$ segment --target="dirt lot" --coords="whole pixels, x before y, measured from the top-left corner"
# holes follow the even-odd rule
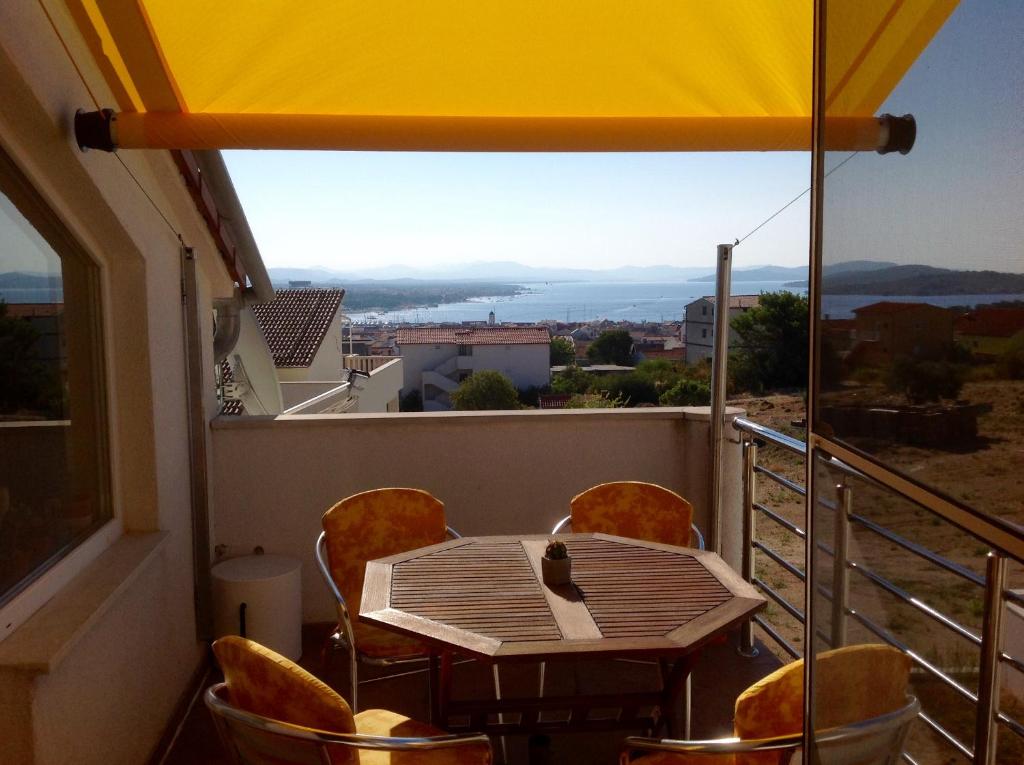
[[[876,629],[885,630],[926,660],[954,676],[964,686],[976,693],[978,654],[976,647],[922,612],[879,588],[860,572],[867,568],[978,634],[983,613],[983,590],[967,579],[948,572],[886,540],[859,524],[852,526],[850,556],[861,568],[850,573],[850,606]],[[877,455],[882,461],[982,511],[1024,524],[1024,440],[1024,381],[989,381],[968,383],[961,394],[967,401],[991,403],[992,411],[979,417],[977,442],[933,449],[865,441],[857,445]],[[855,513],[982,576],[988,548],[976,539],[917,506],[875,486],[851,480]],[[923,672],[914,672],[914,685],[929,714],[967,743],[973,739],[973,708],[954,691]],[[773,396],[730,401],[746,409],[750,419],[804,441],[804,402],[799,396]],[[763,515],[757,517],[756,537],[797,568],[805,569],[803,541]],[[757,499],[790,522],[805,528],[803,498],[759,475]],[[764,553],[756,554],[756,574],[770,587],[803,611],[803,584]],[[803,485],[805,481],[804,459],[776,447],[765,447],[759,451],[759,464]],[[962,758],[919,725],[912,747],[919,762],[960,762]],[[803,627],[774,602],[766,612],[767,618],[787,640],[802,651]],[[1024,741],[1004,729],[1000,737],[1000,762],[1022,762]],[[846,642],[877,641],[878,637],[854,618],[848,618]],[[833,512],[823,508],[816,517],[821,539],[831,539]],[[819,559],[818,580],[831,588],[832,559],[825,553]],[[1003,710],[1022,721],[1024,701],[1004,696]],[[1024,579],[1019,568],[1011,571],[1011,586],[1024,587]],[[840,481],[842,475],[821,475],[826,485]],[[874,402],[880,392],[866,391]],[[827,600],[819,613],[829,613]]]

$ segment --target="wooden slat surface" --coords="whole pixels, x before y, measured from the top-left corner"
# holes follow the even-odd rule
[[[392,568],[390,606],[396,609],[501,641],[523,642],[560,640],[562,636],[539,582],[519,540],[493,542],[482,540],[477,542],[434,552],[394,564]]]
[[[733,593],[700,561],[680,549],[575,534],[565,540],[573,560],[573,585],[549,589],[541,583],[539,560],[547,539],[480,539],[445,548],[427,550],[424,554],[395,561],[390,567],[387,599],[390,609],[506,644],[546,641],[578,641],[590,643],[604,639],[639,639],[665,636],[733,598]]]
[[[568,539],[566,543],[573,562],[573,581],[580,591],[590,612],[605,638],[658,636],[666,634],[731,599],[731,592],[694,557],[684,554],[597,539]]]

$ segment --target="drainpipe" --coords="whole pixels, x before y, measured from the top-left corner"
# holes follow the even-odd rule
[[[722,529],[722,508],[724,420],[727,394],[727,369],[731,282],[732,251],[734,245],[722,244],[717,247],[716,287],[714,323],[710,433],[712,464],[710,495],[710,521],[709,548],[721,556],[723,550]]]

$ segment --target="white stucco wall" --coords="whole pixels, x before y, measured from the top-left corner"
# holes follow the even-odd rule
[[[240,312],[240,331],[236,345],[229,355],[229,361],[234,362],[234,356],[240,357],[248,380],[252,387],[252,395],[245,399],[247,413],[252,414],[277,414],[285,409],[279,384],[278,375],[261,329],[251,309],[247,308]],[[242,379],[236,374],[235,380]]]
[[[421,379],[423,371],[433,369],[446,360],[457,355],[457,347],[453,344],[440,344],[436,345],[420,344],[407,344],[397,347],[397,354],[403,358],[403,377],[402,396],[414,390],[421,390]]]
[[[213,425],[216,494],[214,543],[228,545],[228,555],[241,554],[260,544],[269,552],[293,556],[303,561],[303,614],[307,623],[335,619],[333,605],[311,558],[322,513],[339,499],[357,492],[389,485],[425,488],[445,503],[448,523],[464,535],[547,533],[568,511],[569,499],[580,491],[601,482],[617,480],[649,480],[676,490],[693,503],[697,525],[706,531],[710,466],[708,408],[643,409],[400,414],[299,417],[218,418]],[[726,482],[724,538],[728,540],[726,560],[738,567],[741,499],[739,446],[732,434],[726,448],[726,474],[736,479]]]
[[[177,237],[115,156],[101,152],[80,153],[69,130],[76,108],[96,108],[89,91],[105,106],[116,105],[63,3],[45,3],[88,84],[86,89],[39,3],[2,3],[0,12],[0,143],[100,267],[107,387],[114,522],[30,587],[16,602],[46,593],[50,599],[0,644],[0,761],[22,765],[146,763],[204,655],[194,627],[186,388],[183,356],[180,245]],[[123,152],[119,157],[197,255],[203,332],[206,412],[216,411],[210,299],[230,296],[232,286],[168,152]]]
[[[473,345],[472,365],[474,370],[496,370],[508,376],[516,387],[522,389],[534,386],[542,386],[550,383],[550,350],[548,344],[510,344],[506,345]]]

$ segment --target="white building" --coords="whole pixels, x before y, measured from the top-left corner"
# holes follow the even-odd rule
[[[485,327],[425,327],[398,329],[396,344],[404,364],[403,395],[416,390],[421,392],[425,412],[450,409],[449,394],[457,388],[460,382],[476,371],[495,370],[506,374],[519,389],[550,384],[550,333],[546,327],[529,327],[489,326]]]
[[[685,360],[689,365],[711,357],[714,339],[715,296],[704,296],[686,305],[684,309],[683,340],[685,344]],[[730,320],[759,304],[759,295],[737,295],[731,297],[729,302]],[[736,333],[730,328],[729,343],[731,347],[735,347],[738,340]]]
[[[238,342],[228,358],[225,370],[225,414],[311,414],[397,411],[399,390],[402,384],[401,359],[342,355],[341,305],[344,289],[280,289],[272,301],[255,305],[243,312]]]

